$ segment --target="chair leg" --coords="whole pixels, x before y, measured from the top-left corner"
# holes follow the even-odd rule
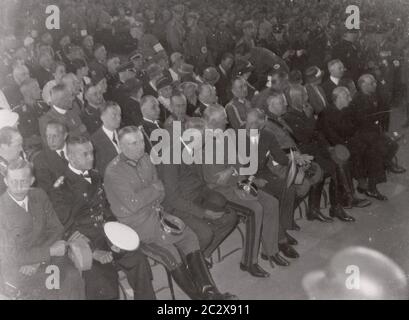
[[[165,266],[164,268],[165,270],[167,275],[169,288],[171,296],[171,299],[174,300],[175,300],[175,296],[173,282],[172,277],[169,271]]]

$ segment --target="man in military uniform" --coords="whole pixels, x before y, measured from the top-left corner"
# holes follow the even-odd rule
[[[112,213],[103,188],[102,179],[98,171],[92,169],[94,161],[93,148],[90,140],[83,136],[79,136],[67,139],[67,157],[69,162],[60,182],[56,184],[50,194],[51,200],[60,220],[64,225],[66,232],[65,236],[70,239],[81,238],[89,242],[92,252],[93,263],[91,269],[83,272],[87,299],[119,299],[117,267],[124,271],[133,290],[135,299],[155,299],[151,281],[152,277],[148,261],[139,251],[129,252],[124,255],[119,255],[111,251],[104,234],[103,226],[105,222],[116,220]]]
[[[49,106],[40,100],[41,98],[41,90],[36,79],[29,78],[22,83],[20,89],[24,99],[24,104],[18,106],[12,109],[13,111],[19,114],[19,121],[18,128],[23,138],[24,151],[29,159],[36,151],[42,150],[42,142],[40,136],[38,120],[45,113],[49,110]]]
[[[273,52],[280,57],[284,59],[287,58],[287,57],[290,52],[288,51],[290,48],[290,44],[286,38],[284,34],[285,28],[284,30],[284,26],[280,25],[274,25],[272,29],[272,39],[271,43],[266,46],[265,47],[269,49]]]
[[[94,48],[94,60],[92,60],[89,64],[89,70],[91,78],[102,77],[106,77],[106,76],[108,72],[106,65],[107,56],[107,52],[105,46],[102,44],[96,44]]]
[[[10,127],[4,127],[0,129],[0,195],[6,191],[7,187],[5,184],[4,179],[6,175],[7,167],[10,162],[17,159],[21,157],[21,154],[23,150],[23,139],[21,135],[16,128]]]
[[[154,35],[145,32],[145,28],[143,20],[136,20],[131,26],[130,33],[130,37],[135,40],[132,41],[137,41],[137,48],[133,48],[134,50],[136,49],[142,54],[145,61],[149,61],[158,62],[160,59],[167,58],[166,51],[162,45]]]
[[[144,253],[165,265],[180,288],[192,299],[231,299],[231,294],[221,294],[215,285],[199,247],[197,237],[190,228],[186,227],[176,235],[165,231],[162,224],[161,216],[168,214],[162,211],[160,205],[165,196],[165,190],[163,184],[158,178],[156,170],[149,157],[144,151],[143,135],[138,128],[133,126],[121,129],[118,135],[121,154],[114,159],[108,166],[105,172],[104,185],[113,212],[119,221],[133,228],[138,234],[141,240],[141,248]],[[182,253],[186,258],[186,264],[182,258]]]
[[[184,5],[179,4],[172,7],[172,20],[168,24],[166,29],[167,37],[167,41],[171,52],[183,52],[183,46],[186,32],[183,24],[184,10]]]
[[[184,44],[184,50],[186,61],[187,62],[195,66],[195,72],[200,73],[207,67],[213,64],[212,58],[208,49],[206,41],[207,37],[206,33],[198,27],[199,14],[195,12],[189,12],[186,17],[187,23],[188,32],[187,32]]]
[[[358,47],[356,41],[358,34],[358,30],[346,30],[343,37],[338,44],[335,45],[332,51],[332,59],[339,59],[344,63],[347,70],[347,76],[351,78],[356,81],[361,74],[362,68],[362,63],[360,59],[360,55]]]

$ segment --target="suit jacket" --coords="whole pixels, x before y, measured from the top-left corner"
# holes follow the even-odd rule
[[[329,77],[324,83],[323,81],[322,87],[325,93],[328,102],[330,103],[334,102],[332,100],[332,93],[335,88],[342,86],[348,88],[352,96],[355,94],[356,90],[355,84],[354,83],[351,79],[345,78],[340,79],[340,80],[337,86]]]
[[[166,196],[163,202],[164,207],[168,210],[176,210],[178,216],[195,216],[203,219],[205,210],[193,202],[196,199],[206,186],[206,184],[198,173],[195,165],[176,164],[172,163],[170,164],[163,164],[159,165],[158,170],[159,177],[163,181]],[[173,157],[173,149],[171,145],[168,152],[172,160]]]
[[[28,213],[14,201],[7,192],[0,196],[0,259],[3,272],[18,270],[22,265],[30,265],[42,262],[50,262],[50,246],[56,241],[62,238],[63,228],[46,193],[42,190],[37,188],[31,188],[28,193]]]
[[[319,85],[306,84],[305,87],[307,91],[308,95],[308,100],[309,104],[313,107],[315,115],[316,114],[318,114],[328,106],[328,102],[326,94],[323,88]]]
[[[103,130],[101,126],[92,136],[91,139],[94,147],[95,153],[95,166],[99,173],[104,173],[107,166],[111,160],[115,158],[118,154],[118,152],[114,145],[112,141]]]
[[[156,97],[154,98],[158,98],[158,94],[157,90],[154,89],[149,82],[149,79],[148,81],[144,83],[143,88],[143,96],[145,96],[150,95]]]
[[[305,113],[300,111],[293,108],[289,108],[288,112],[283,117],[287,123],[291,128],[297,144],[301,151],[306,152],[311,148],[315,149],[319,149],[324,148],[329,145],[328,143],[321,133],[317,130],[316,121],[314,117],[308,117]]]
[[[266,123],[266,124],[265,128],[273,133],[275,137],[281,148],[281,149],[286,150],[297,147],[293,134],[292,130],[284,120],[279,121],[279,119],[271,117],[269,117]]]
[[[334,106],[330,106],[319,114],[317,123],[317,127],[319,131],[323,134],[329,143],[333,146],[340,144],[344,144],[348,137],[353,136],[353,131],[352,124],[345,118],[345,113],[338,109]]]
[[[36,180],[36,185],[43,190],[48,194],[50,193],[56,180],[63,175],[68,166],[68,160],[61,158],[57,152],[45,147],[40,153],[35,156],[33,160],[34,168],[34,173]]]
[[[7,101],[11,108],[16,106],[24,102],[24,99],[20,91],[20,86],[13,80],[15,79],[11,79],[9,83],[3,88],[2,89],[3,92],[5,97],[6,97]]]
[[[102,178],[96,170],[89,170],[89,174],[91,179],[91,184],[83,177],[73,172],[67,167],[64,173],[64,182],[58,187],[53,189],[50,194],[50,198],[57,213],[66,230],[68,230],[68,235],[77,230],[86,236],[91,240],[91,248],[105,248],[105,243],[102,226],[105,221],[114,220],[113,216],[102,185]]]
[[[155,208],[161,203],[165,196],[165,189],[159,190],[152,185],[154,184],[163,186],[162,183],[158,178],[155,166],[151,162],[149,156],[146,154],[137,162],[127,159],[123,154],[119,154],[108,166],[105,172],[104,181],[105,191],[115,217],[121,222],[133,228],[138,234],[141,240],[147,242],[155,241],[160,235],[160,222],[158,214]]]
[[[92,134],[100,128],[102,124],[102,120],[100,118],[100,113],[99,109],[97,109],[87,104],[80,114],[80,117],[82,122],[85,126],[87,129],[88,133],[92,135]]]
[[[157,126],[153,123],[145,120],[144,118],[142,121],[142,126],[144,138],[145,146],[145,152],[148,154],[150,154],[153,144],[150,139],[151,134],[154,130],[158,129],[158,126]],[[162,128],[162,126],[158,121],[159,128]]]
[[[46,83],[54,79],[52,73],[44,69],[43,67],[39,66],[38,68],[34,70],[34,79],[35,77],[38,81],[39,85],[41,89],[45,86]]]
[[[356,131],[370,132],[381,133],[382,123],[385,113],[385,107],[378,93],[370,95],[366,95],[361,92],[358,92],[348,107],[344,109],[347,118],[354,126]]]
[[[39,119],[39,124],[40,132],[44,145],[46,145],[46,138],[45,133],[48,122],[55,121],[60,122],[66,125],[69,134],[73,136],[77,136],[83,134],[88,135],[87,129],[81,120],[79,114],[78,114],[71,110],[68,110],[65,114],[61,114],[56,111],[55,108],[51,107],[50,110]]]
[[[219,99],[219,103],[225,106],[229,101],[231,85],[230,80],[231,82],[231,77],[230,73],[224,74],[220,68],[220,66],[216,68],[220,76],[220,77],[216,84],[215,84],[217,95]]]

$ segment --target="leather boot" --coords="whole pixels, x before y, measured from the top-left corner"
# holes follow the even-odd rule
[[[324,181],[322,181],[317,184],[312,186],[309,194],[308,201],[308,209],[306,214],[307,220],[311,221],[316,220],[322,222],[332,222],[331,218],[327,217],[320,212],[320,204],[321,194],[323,189],[324,183]]]
[[[360,199],[355,196],[353,181],[350,173],[350,169],[345,165],[338,165],[337,168],[337,172],[338,180],[342,186],[342,193],[340,190],[340,197],[342,202],[342,206],[347,209],[350,209],[354,207],[362,208],[371,205],[370,201],[366,199]]]
[[[222,294],[218,289],[206,265],[205,260],[201,251],[196,251],[191,253],[186,256],[186,259],[188,267],[193,279],[197,286],[201,291],[202,298],[206,300],[229,300],[236,299],[236,297],[229,293]]]
[[[172,277],[178,286],[187,294],[190,299],[195,300],[201,300],[202,296],[197,287],[190,273],[187,269],[185,265],[183,263],[180,265],[175,269],[171,271],[171,273]]]

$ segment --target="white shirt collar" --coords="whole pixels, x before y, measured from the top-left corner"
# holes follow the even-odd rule
[[[107,129],[103,124],[102,129],[111,140],[112,140],[115,135],[115,138],[118,138],[116,137],[116,133],[115,129],[114,131],[112,131],[108,129]]]
[[[148,122],[152,123],[158,126],[160,126],[158,124],[158,120],[151,120],[144,117],[143,118],[144,120]]]
[[[71,164],[68,164],[69,169],[74,173],[80,176],[87,175],[88,175],[88,170],[87,170],[83,172],[79,170],[72,167]],[[91,178],[87,177],[86,179],[84,176],[84,178],[88,183],[92,183]]]
[[[62,149],[54,150],[60,155],[61,155],[61,151],[63,151],[66,159],[67,155],[67,147],[65,143],[64,146]]]
[[[53,108],[60,114],[66,114],[67,112],[67,110],[62,109],[54,105],[53,104]]]
[[[339,84],[340,79],[332,76],[330,76],[331,81],[337,85]]]
[[[28,211],[28,199],[27,195],[23,200],[18,200],[13,197],[9,192],[8,194],[13,201],[15,202],[26,211]]]
[[[227,75],[227,73],[224,69],[220,63],[219,66],[219,67],[223,74],[226,75]]]
[[[156,87],[152,81],[149,81],[149,83],[154,90],[157,91],[157,88]]]
[[[169,68],[169,71],[173,80],[176,81],[180,80],[180,77],[178,73],[176,72],[171,68]]]
[[[114,146],[118,153],[120,152],[118,144],[119,143],[118,136],[116,130],[112,131],[106,128],[104,127],[106,126],[102,126],[102,129],[104,132],[108,137]],[[113,139],[115,136],[116,143],[114,143]]]

